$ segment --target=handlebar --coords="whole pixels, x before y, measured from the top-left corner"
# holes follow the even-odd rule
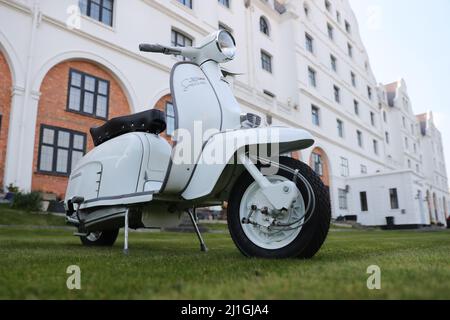
[[[180,54],[181,50],[177,48],[166,47],[158,44],[141,44],[139,45],[139,49],[142,53],[143,52],[160,53],[168,55],[175,54]]]

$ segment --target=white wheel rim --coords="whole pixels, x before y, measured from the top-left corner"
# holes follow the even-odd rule
[[[289,208],[288,212],[279,219],[280,222],[287,224],[298,221],[293,228],[284,228],[284,232],[282,228],[273,228],[271,231],[266,228],[252,224],[242,224],[242,220],[248,217],[251,210],[252,205],[256,205],[258,209],[266,207],[270,210],[274,209],[266,198],[262,193],[258,184],[255,182],[248,187],[241,200],[240,209],[240,219],[243,230],[248,239],[257,246],[264,249],[273,250],[284,248],[293,242],[301,232],[305,214],[305,202],[299,190],[298,195],[292,208]],[[282,176],[275,175],[267,177],[270,182],[275,183],[289,181],[288,179]],[[255,215],[262,215],[259,209],[252,214],[252,218],[259,218]]]

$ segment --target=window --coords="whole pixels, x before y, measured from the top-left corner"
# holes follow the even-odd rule
[[[349,22],[347,21],[345,21],[345,28],[347,33],[351,33],[351,26]]]
[[[371,101],[372,99],[372,88],[368,86],[367,89],[368,97]]]
[[[337,128],[339,137],[344,138],[344,125],[342,120],[338,119],[337,120]]]
[[[328,22],[327,25],[327,29],[329,38],[332,40],[334,39],[334,29]]]
[[[313,105],[312,105],[311,109],[312,115],[312,123],[317,126],[320,126],[320,112],[319,108]]]
[[[66,129],[42,125],[41,127],[39,148],[38,165],[38,171],[43,173],[63,175],[68,176],[75,166],[85,153],[86,147],[86,136],[84,133],[73,131]]]
[[[347,158],[341,157],[341,176],[344,177],[348,177],[349,175],[349,163]]]
[[[192,46],[193,44],[193,39],[184,34],[173,29],[172,28],[171,35],[171,45],[174,47],[181,47]],[[179,56],[181,60],[186,60],[188,59],[180,56]]]
[[[408,149],[409,149],[409,141],[407,137],[406,136],[404,140],[405,142],[405,148]]]
[[[387,115],[386,111],[383,111],[383,119],[386,124],[387,122]]]
[[[218,0],[219,3],[228,8],[230,8],[230,0]]]
[[[306,33],[305,36],[306,47],[307,51],[308,51],[312,53],[314,52],[313,39],[310,35]]]
[[[192,9],[192,0],[177,0],[178,2],[191,9]]]
[[[348,207],[347,194],[346,190],[342,189],[338,189],[339,205],[340,210],[348,210]]]
[[[316,87],[317,87],[316,76],[316,72],[313,68],[309,67],[308,68],[308,72],[309,82],[311,86]]]
[[[326,10],[330,12],[331,10],[331,2],[330,4],[329,0],[325,0],[325,6]]]
[[[353,49],[352,45],[348,43],[347,45],[348,49],[348,55],[351,57],[353,57]]]
[[[315,172],[317,174],[322,177],[323,175],[323,163],[321,155],[316,153],[312,153],[313,161],[313,169]]]
[[[341,15],[339,11],[337,11],[336,14],[336,18],[339,23],[341,22]]]
[[[399,205],[397,189],[395,188],[389,190],[390,197],[390,201],[391,209],[395,210],[398,209],[399,209]]]
[[[363,212],[367,212],[368,210],[368,206],[367,193],[365,192],[360,192],[360,201],[361,211]]]
[[[341,100],[340,95],[340,88],[336,86],[334,86],[334,98],[337,103],[340,103]]]
[[[173,136],[175,130],[176,122],[174,106],[172,102],[167,102],[166,105],[165,109],[166,115],[166,124],[167,122],[166,135],[169,136]]]
[[[269,126],[273,124],[273,116],[268,114],[266,116],[266,122]]]
[[[363,165],[361,165],[361,174],[367,174],[368,170],[367,172],[367,166]]]
[[[375,114],[374,112],[370,112],[371,125],[374,126],[376,126]]]
[[[355,87],[356,87],[356,77],[355,73],[351,72],[350,74],[352,86]]]
[[[359,116],[359,102],[355,100],[354,101],[354,109],[355,115]]]
[[[113,0],[80,0],[79,3],[80,10],[82,14],[90,17],[111,27],[113,23]]]
[[[268,36],[270,36],[270,33],[268,21],[263,17],[261,17],[260,20],[260,31],[264,34]]]
[[[362,148],[363,146],[363,135],[361,131],[357,130],[357,136],[358,146]]]
[[[334,55],[330,55],[331,66],[333,71],[337,72],[337,59]]]
[[[385,132],[385,140],[387,144],[390,144],[390,136],[389,132]]]
[[[373,146],[374,152],[377,156],[379,153],[378,142],[377,140],[373,140]]]
[[[86,115],[106,119],[108,118],[110,82],[109,81],[98,78],[76,70],[72,69],[71,68],[69,76],[69,84],[67,108],[68,111],[77,112]]]
[[[272,56],[266,52],[265,51],[261,51],[261,57],[262,69],[266,70],[268,72],[272,73]]]

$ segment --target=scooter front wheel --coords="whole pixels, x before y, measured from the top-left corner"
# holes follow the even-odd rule
[[[273,259],[296,258],[312,258],[322,246],[327,236],[329,230],[331,215],[329,192],[322,182],[319,176],[307,165],[291,158],[280,157],[277,174],[267,177],[270,182],[275,183],[289,180],[296,183],[299,193],[293,205],[287,211],[281,212],[273,209],[257,184],[248,172],[244,172],[236,182],[230,196],[227,213],[229,230],[232,238],[236,245],[243,254],[249,257],[257,257]]]
[[[119,233],[119,229],[115,229],[117,230],[110,230],[94,232],[89,233],[87,236],[80,236],[81,243],[85,246],[97,246],[101,247],[102,246],[106,247],[109,246],[113,246],[117,238]]]

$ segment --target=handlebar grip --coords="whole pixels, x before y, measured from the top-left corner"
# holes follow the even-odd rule
[[[143,52],[162,53],[166,54],[166,47],[160,45],[146,44],[140,44],[139,46],[139,50]]]

